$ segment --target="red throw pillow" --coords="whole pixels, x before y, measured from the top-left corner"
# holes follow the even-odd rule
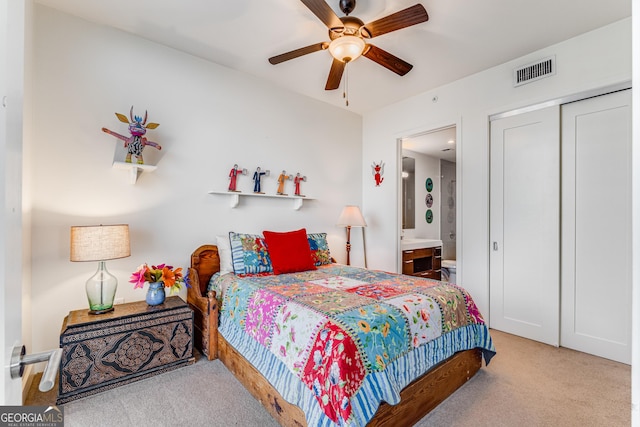
[[[280,232],[264,231],[263,233],[273,268],[274,274],[290,273],[311,270],[315,270],[316,267],[312,258],[309,244],[305,228],[299,230],[288,232]]]

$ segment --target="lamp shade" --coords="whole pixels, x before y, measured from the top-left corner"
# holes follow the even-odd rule
[[[340,226],[361,227],[366,227],[367,225],[359,207],[357,206],[348,205],[344,207],[339,217],[336,225]]]
[[[345,35],[332,40],[328,48],[331,54],[334,58],[343,62],[348,62],[357,59],[362,53],[365,47],[365,43],[362,38],[350,35]]]
[[[76,226],[71,226],[70,255],[70,261],[101,261],[127,257],[131,254],[130,250],[129,227],[126,223],[116,225]]]

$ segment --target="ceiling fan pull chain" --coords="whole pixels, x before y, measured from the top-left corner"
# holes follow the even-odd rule
[[[348,75],[349,75],[348,71],[349,67],[348,66],[349,62],[348,60],[345,64],[345,76],[343,94],[343,98],[345,98],[345,104],[348,108],[349,105],[348,94]]]

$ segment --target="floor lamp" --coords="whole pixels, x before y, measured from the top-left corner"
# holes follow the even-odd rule
[[[364,229],[367,225],[361,212],[359,206],[346,205],[342,211],[337,221],[337,225],[346,227],[347,238],[346,241],[347,265],[350,265],[350,249],[351,251],[350,235],[351,227],[362,227],[363,238],[364,260],[366,269],[366,248],[364,245]]]

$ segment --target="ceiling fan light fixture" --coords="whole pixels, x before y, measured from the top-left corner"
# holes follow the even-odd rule
[[[334,58],[343,62],[349,62],[358,58],[363,52],[365,47],[365,43],[363,39],[359,37],[350,35],[344,35],[331,41],[328,48],[331,54]]]

